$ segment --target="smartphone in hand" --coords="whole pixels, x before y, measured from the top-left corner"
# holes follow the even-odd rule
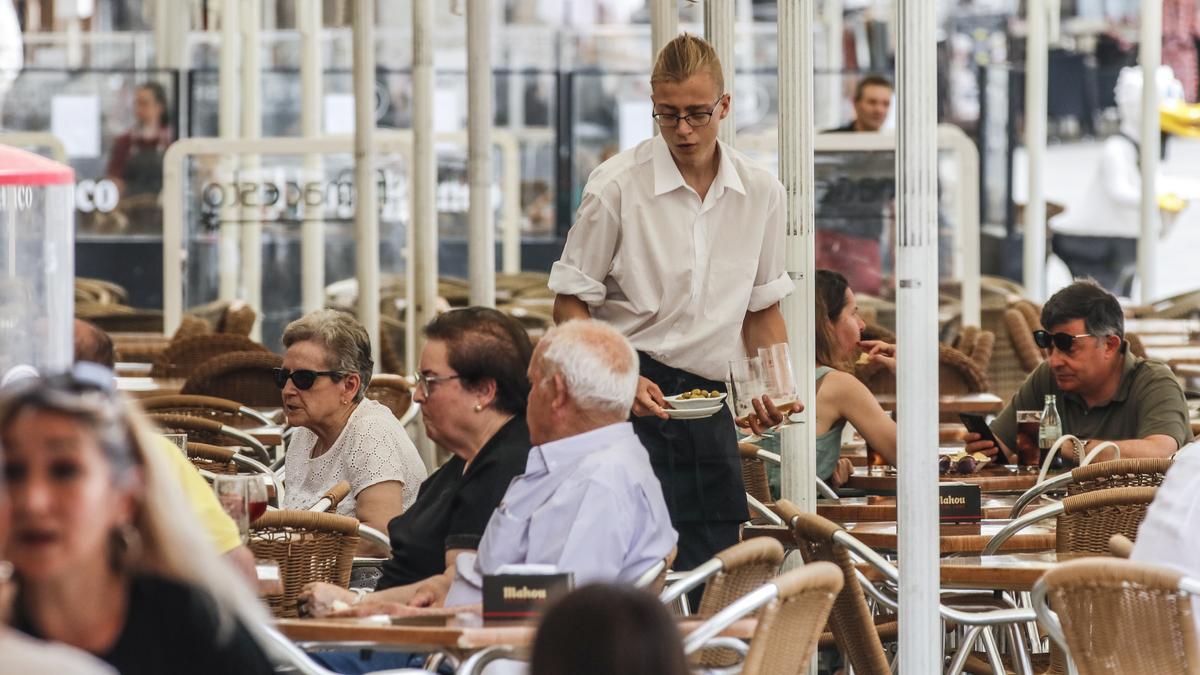
[[[979,435],[981,440],[991,441],[998,448],[1001,446],[995,437],[985,419],[982,415],[970,413],[960,413],[959,416],[967,431]]]

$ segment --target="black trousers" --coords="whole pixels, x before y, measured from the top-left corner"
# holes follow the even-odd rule
[[[1102,237],[1055,234],[1052,238],[1052,249],[1067,265],[1073,277],[1091,277],[1103,287],[1114,293],[1128,296],[1131,290],[1136,262],[1137,239],[1122,237]]]

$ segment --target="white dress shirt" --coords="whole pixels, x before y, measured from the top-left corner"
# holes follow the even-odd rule
[[[671,524],[661,487],[649,463],[647,453],[627,421],[531,448],[525,473],[513,480],[487,525],[476,555],[460,554],[456,566],[456,578],[446,598],[446,607],[481,603],[481,578],[508,564],[544,564],[572,574],[575,586],[596,582],[631,582],[658,561],[664,559],[676,544],[677,535]]]
[[[1169,567],[1193,578],[1200,579],[1200,509],[1200,440],[1183,447],[1175,456],[1175,460],[1157,491],[1138,532],[1131,558],[1133,560]],[[1200,600],[1193,598],[1193,613],[1200,630]]]
[[[592,172],[560,260],[552,266],[549,288],[559,295],[573,295],[589,305],[593,317],[608,322],[624,334],[636,348],[663,363],[712,380],[726,380],[729,360],[742,354],[741,329],[746,312],[766,309],[788,295],[794,286],[785,269],[784,230],[786,208],[783,187],[773,175],[738,152],[721,143],[718,172],[703,201],[684,180],[661,135],[610,158]]]

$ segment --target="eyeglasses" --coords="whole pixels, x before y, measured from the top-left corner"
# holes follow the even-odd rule
[[[716,109],[724,97],[723,93],[717,100],[709,112],[702,112],[692,113],[685,115],[678,115],[667,113],[653,113],[652,116],[660,128],[672,128],[677,127],[680,120],[685,120],[691,128],[699,128],[707,126],[711,121]]]
[[[440,382],[459,379],[461,375],[435,376],[426,375],[420,371],[413,373],[413,377],[422,395],[427,398],[431,395],[432,385]]]
[[[346,374],[341,371],[317,371],[304,369],[293,371],[283,368],[272,368],[275,385],[282,390],[290,378],[299,390],[309,390],[314,384],[319,376],[328,376],[336,383]]]
[[[1066,353],[1070,353],[1076,340],[1085,337],[1097,337],[1090,334],[1073,335],[1061,332],[1055,333],[1050,333],[1044,330],[1038,330],[1033,332],[1034,343],[1041,349],[1048,349],[1052,346],[1062,352]]]

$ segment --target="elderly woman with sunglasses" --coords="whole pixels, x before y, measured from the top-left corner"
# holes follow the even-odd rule
[[[421,356],[415,395],[419,402],[427,435],[453,456],[423,483],[415,505],[388,524],[393,556],[384,565],[377,591],[364,596],[327,584],[311,584],[298,598],[310,614],[323,615],[349,604],[360,604],[354,610],[371,612],[382,603],[424,605],[444,595],[454,577],[454,561],[459,553],[476,549],[486,525],[513,478],[524,472],[531,444],[525,414],[530,385],[526,374],[533,348],[524,329],[511,318],[493,309],[473,307],[441,314],[423,330],[427,340]]]
[[[319,500],[330,487],[345,479],[350,485],[350,493],[339,503],[336,511],[380,530],[415,501],[417,488],[426,477],[426,469],[402,425],[387,407],[364,396],[372,376],[371,342],[364,327],[348,314],[327,308],[310,313],[286,326],[282,340],[286,350],[281,368],[276,371],[276,384],[281,388],[283,408],[288,424],[298,428],[287,448],[284,470],[287,489],[283,508],[304,510]]]
[[[80,364],[69,374],[25,380],[5,388],[0,395],[0,430],[5,488],[0,493],[0,518],[7,512],[10,534],[4,554],[12,564],[16,595],[10,624],[29,636],[87,651],[122,673],[271,673],[273,668],[252,634],[265,617],[232,567],[218,557],[187,504],[162,456],[154,448],[155,434],[135,408],[112,391],[111,372],[90,364]],[[6,669],[8,652],[0,646],[0,672],[28,672]],[[68,668],[59,672],[87,672]]]

